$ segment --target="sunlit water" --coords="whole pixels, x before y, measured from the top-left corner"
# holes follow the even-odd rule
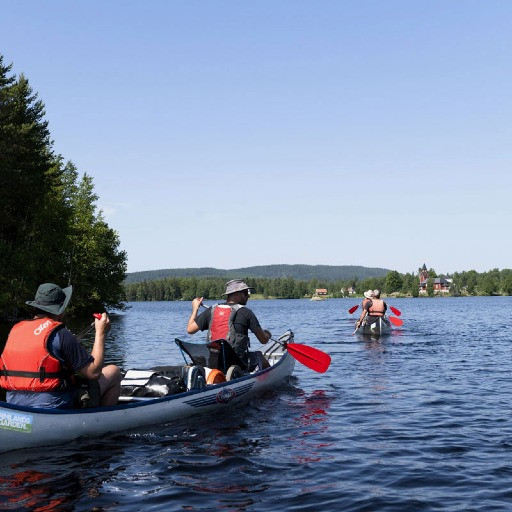
[[[355,318],[347,312],[357,301],[342,299],[314,302],[303,300],[255,301],[250,304],[262,323],[276,335],[292,327],[296,342],[314,346],[331,354],[332,363],[328,373],[320,375],[297,363],[292,381],[236,410],[93,440],[82,440],[62,447],[0,454],[0,509],[7,510],[146,511],[264,511],[269,510],[318,511],[507,511],[512,509],[511,335],[508,321],[512,307],[512,297],[478,298],[406,299],[387,301],[402,311],[403,326],[382,340],[368,340],[352,335]],[[108,339],[108,360],[127,368],[142,368],[157,364],[180,364],[181,357],[173,342],[176,335],[183,338],[191,304],[167,303],[134,303],[129,311],[112,318],[113,327]],[[85,325],[70,325],[78,333]]]

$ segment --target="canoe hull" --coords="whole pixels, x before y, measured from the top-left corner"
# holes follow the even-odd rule
[[[206,413],[237,404],[273,387],[292,373],[295,361],[286,351],[279,360],[269,368],[231,381],[175,395],[109,407],[69,410],[54,410],[16,406],[0,401],[0,452],[32,447],[59,444],[83,437],[96,437],[112,432],[118,432],[151,425],[166,423],[198,414]]]
[[[355,332],[359,334],[371,336],[377,336],[386,335],[391,332],[392,328],[390,321],[385,317],[379,319],[371,325],[362,324]]]

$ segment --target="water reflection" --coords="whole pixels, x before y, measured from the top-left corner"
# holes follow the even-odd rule
[[[13,472],[7,476],[0,476],[0,498],[3,510],[22,510],[41,511],[62,510],[64,505],[70,505],[74,500],[73,496],[80,487],[80,481],[72,474],[53,474],[30,469],[17,471],[13,466]]]
[[[320,439],[326,439],[326,435],[329,428],[329,410],[333,398],[324,390],[314,390],[312,393],[304,394],[302,403],[300,403],[301,414],[294,420],[299,424],[301,431],[298,439],[298,450],[295,458],[298,464],[304,464],[315,463],[322,461],[325,457],[324,453],[326,448],[333,444]]]

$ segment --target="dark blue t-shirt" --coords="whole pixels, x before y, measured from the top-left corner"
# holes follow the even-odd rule
[[[76,373],[95,360],[78,342],[75,336],[66,328],[62,328],[50,334],[47,344],[49,353],[64,363]],[[45,392],[19,391],[7,391],[6,396],[7,402],[18,405],[37,407],[62,408],[69,408],[73,407],[75,400],[75,391],[69,383],[65,383],[63,389],[57,391]]]

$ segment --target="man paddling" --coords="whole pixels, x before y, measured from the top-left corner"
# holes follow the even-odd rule
[[[242,280],[235,279],[228,282],[225,289],[226,302],[208,308],[198,316],[198,311],[204,298],[195,298],[192,302],[192,313],[188,321],[187,330],[188,334],[193,334],[199,331],[208,330],[207,341],[226,339],[233,348],[244,365],[251,369],[257,366],[265,368],[269,366],[268,362],[263,356],[261,352],[249,352],[250,343],[248,331],[253,332],[262,344],[266,344],[272,336],[270,332],[262,329],[254,313],[245,306],[249,298],[250,287]]]
[[[110,328],[109,318],[105,312],[95,320],[95,341],[90,355],[78,342],[77,339],[62,323],[63,314],[72,296],[72,286],[63,289],[52,283],[46,283],[39,286],[34,301],[25,302],[37,310],[35,317],[31,320],[18,322],[12,329],[0,359],[0,386],[7,390],[7,402],[26,406],[56,408],[73,408],[76,402],[76,390],[73,385],[73,374],[76,373],[99,385],[100,405],[116,405],[120,392],[121,373],[116,365],[103,366],[106,334]]]
[[[364,293],[365,298],[369,300],[364,304],[362,312],[360,317],[356,324],[356,330],[361,326],[363,322],[367,325],[371,325],[377,321],[380,318],[384,317],[387,310],[387,305],[384,301],[380,299],[380,290],[376,289],[371,293],[371,297],[369,291]]]

